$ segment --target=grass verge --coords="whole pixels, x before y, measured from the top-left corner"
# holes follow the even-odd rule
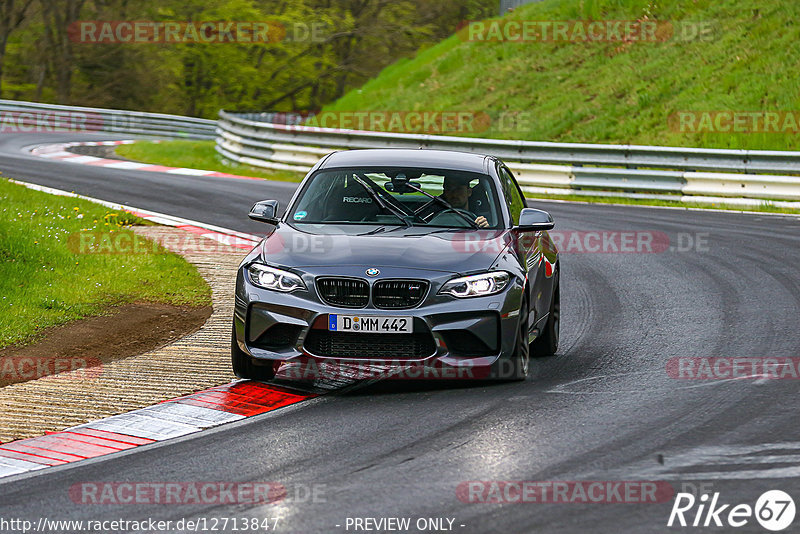
[[[40,192],[0,179],[0,347],[31,341],[35,334],[46,328],[90,316],[101,315],[111,306],[134,302],[155,302],[178,305],[206,306],[211,304],[211,290],[195,268],[181,257],[154,246],[143,247],[139,250],[100,254],[79,254],[74,242],[79,233],[89,231],[111,236],[143,221],[125,212],[113,211],[85,200],[55,196]]]
[[[201,141],[172,140],[157,142],[141,142],[117,147],[116,152],[120,156],[136,161],[159,165],[207,170],[245,176],[262,178],[281,181],[300,182],[305,174],[287,171],[260,169],[243,165],[225,163],[214,148],[214,141]]]

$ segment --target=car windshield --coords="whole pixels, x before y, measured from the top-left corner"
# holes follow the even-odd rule
[[[338,169],[318,172],[307,182],[289,215],[290,220],[297,225],[310,224],[420,226],[451,228],[499,228],[501,220],[498,198],[491,178],[487,175],[458,171],[406,168],[370,169]]]

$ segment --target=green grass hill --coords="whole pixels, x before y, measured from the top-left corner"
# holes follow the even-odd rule
[[[519,8],[497,22],[483,21],[483,41],[469,38],[470,26],[412,58],[395,63],[361,88],[350,92],[325,111],[466,111],[489,115],[490,126],[455,135],[544,141],[800,150],[800,2],[786,0],[546,0]],[[654,24],[657,30],[644,39],[583,41],[572,32],[566,41],[532,37],[523,42],[496,39],[498,27],[507,30],[510,20],[552,28],[567,21],[639,21]],[[689,117],[681,130],[680,117]],[[574,31],[575,22],[565,22]]]

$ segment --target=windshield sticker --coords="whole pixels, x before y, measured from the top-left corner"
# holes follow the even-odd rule
[[[308,215],[306,211],[300,211],[296,213],[295,213],[293,218],[297,221],[303,220]]]

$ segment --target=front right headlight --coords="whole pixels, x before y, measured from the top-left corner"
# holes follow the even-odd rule
[[[305,284],[299,276],[293,273],[261,264],[255,263],[250,265],[247,269],[251,282],[255,285],[264,289],[287,293],[300,289],[306,289]]]
[[[505,289],[509,282],[511,277],[510,273],[503,271],[495,271],[491,272],[452,279],[443,285],[439,293],[448,294],[458,298],[466,298],[492,295],[500,292]]]

